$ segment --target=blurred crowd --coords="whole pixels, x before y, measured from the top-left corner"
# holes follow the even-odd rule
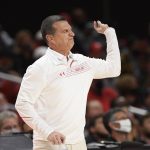
[[[122,70],[120,76],[116,78],[103,79],[99,80],[94,80],[90,89],[87,100],[86,120],[85,135],[87,144],[92,142],[109,141],[119,142],[128,141],[137,141],[150,144],[150,42],[148,37],[142,38],[132,35],[124,38],[118,37],[119,44],[121,55]],[[34,34],[27,29],[21,30],[17,32],[13,39],[8,32],[0,25],[0,72],[15,76],[22,77],[26,71],[27,67],[44,54],[47,48],[41,36],[40,29]],[[101,35],[95,32],[93,28],[93,23],[89,21],[86,12],[80,8],[74,8],[71,13],[62,12],[61,14],[67,19],[72,26],[75,33],[75,45],[73,48],[72,52],[76,53],[80,53],[90,57],[100,58],[105,59],[106,55],[106,41],[104,35]],[[7,80],[0,76],[0,134],[4,135],[20,133],[26,133],[28,132],[32,134],[32,129],[26,124],[21,119],[17,113],[14,106],[16,98],[20,85],[20,83],[14,82]]]

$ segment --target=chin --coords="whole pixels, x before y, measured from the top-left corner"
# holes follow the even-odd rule
[[[70,51],[73,47],[74,45],[74,42],[73,42],[70,47]]]
[[[74,41],[66,45],[66,51],[70,51],[73,47],[74,45]]]

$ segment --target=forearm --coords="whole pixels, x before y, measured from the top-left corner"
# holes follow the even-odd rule
[[[35,110],[33,105],[29,102],[25,100],[21,99],[18,99],[15,105],[16,108],[19,114],[26,124],[27,124],[34,130],[38,132],[42,135],[43,135],[43,137],[47,139],[48,135],[52,132],[53,132],[53,129],[39,116]]]
[[[98,79],[110,77],[115,77],[120,75],[121,69],[120,53],[119,50],[118,43],[115,31],[114,29],[109,27],[109,28],[106,29],[104,33],[106,37],[107,45],[107,53],[106,60],[93,58],[90,58],[90,63],[92,70],[94,74],[94,79]]]
[[[115,31],[113,28],[109,28],[105,31],[104,35],[105,33],[107,44],[107,53],[106,62],[108,63],[109,67],[110,70],[113,75],[116,76],[120,75],[121,69],[121,65],[120,54],[119,49],[118,42]]]
[[[37,112],[34,107],[37,102],[39,99],[41,92],[44,88],[46,86],[46,82],[47,82],[44,72],[42,75],[41,71],[42,72],[40,67],[33,65],[35,66],[31,66],[27,69],[26,73],[23,78],[20,88],[17,98],[15,106],[18,112],[24,121],[33,129],[41,134],[45,138],[47,138],[50,132],[54,131],[53,130],[42,118],[39,114],[41,112]]]

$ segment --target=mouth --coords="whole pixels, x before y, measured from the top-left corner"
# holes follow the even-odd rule
[[[69,40],[74,40],[74,38],[70,38]]]

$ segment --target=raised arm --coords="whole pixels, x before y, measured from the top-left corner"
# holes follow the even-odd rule
[[[92,69],[93,67],[94,79],[96,79],[111,77],[115,77],[120,75],[121,69],[120,52],[119,53],[118,41],[116,35],[115,30],[107,25],[108,24],[103,24],[99,21],[94,21],[94,27],[97,32],[105,35],[106,36],[107,48],[107,55],[106,60],[91,58],[90,57],[90,62]]]

